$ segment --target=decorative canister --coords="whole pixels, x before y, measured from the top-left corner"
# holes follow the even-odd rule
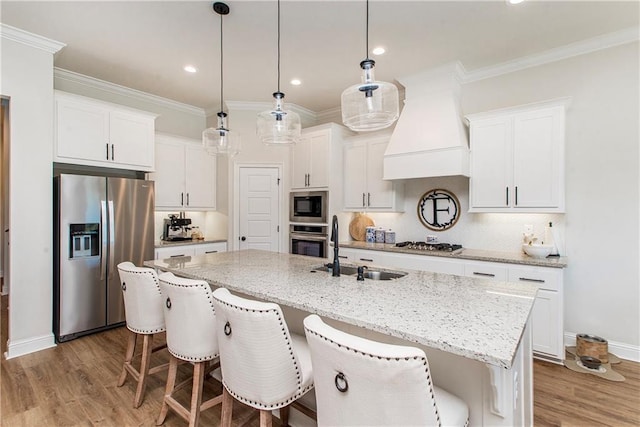
[[[371,243],[375,242],[376,237],[375,234],[375,227],[373,226],[367,226],[365,230],[366,230],[366,236],[365,238],[366,242]]]
[[[390,244],[395,244],[395,241],[396,233],[390,229],[385,232],[385,243]]]
[[[384,243],[385,241],[385,231],[381,228],[375,230],[375,242],[378,243]]]

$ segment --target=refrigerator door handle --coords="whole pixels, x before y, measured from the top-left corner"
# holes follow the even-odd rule
[[[101,236],[101,241],[100,268],[100,279],[104,280],[106,272],[106,265],[107,261],[105,258],[107,254],[107,242],[108,238],[107,231],[107,212],[106,201],[102,199],[101,204],[100,218]]]
[[[115,236],[114,213],[114,202],[111,200],[108,201],[109,217],[109,271],[112,272],[114,271],[114,248]]]

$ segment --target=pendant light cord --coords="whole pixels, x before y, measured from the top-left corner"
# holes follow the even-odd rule
[[[224,100],[223,91],[223,86],[224,88],[223,82],[224,78],[223,71],[223,33],[223,16],[224,15],[220,14],[220,111],[223,112],[223,98]]]
[[[369,54],[368,56],[369,50],[369,0],[366,0],[366,52],[365,57],[367,61],[369,58]]]
[[[280,0],[278,0],[277,3],[277,11],[278,15],[277,24],[277,92],[280,93]]]

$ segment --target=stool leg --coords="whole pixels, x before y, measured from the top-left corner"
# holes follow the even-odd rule
[[[223,392],[221,422],[221,427],[230,427],[232,418],[233,398],[229,393],[223,385]]]
[[[152,352],[153,334],[145,334],[143,340],[143,348],[137,388],[134,400],[134,408],[138,408],[141,404],[144,397],[144,393],[146,386],[147,379],[150,366],[150,361]]]
[[[196,362],[194,365],[192,391],[191,404],[189,416],[189,427],[194,427],[198,425],[200,413],[200,408],[202,400],[203,383],[204,377],[204,372],[208,363],[209,362]]]
[[[272,415],[271,411],[267,410],[260,410],[260,427],[272,427]]]
[[[280,414],[280,418],[282,427],[287,427],[289,426],[288,422],[289,416],[290,405],[287,405],[287,406],[280,408],[279,412]]]
[[[172,354],[170,357],[170,361],[165,392],[165,397],[163,398],[163,402],[159,416],[156,422],[156,425],[162,425],[166,418],[168,410],[168,405],[166,402],[166,397],[171,396],[172,393],[175,387],[175,383],[177,374],[178,360]]]
[[[120,387],[124,384],[127,376],[127,371],[126,366],[131,364],[133,357],[135,349],[137,334],[129,330],[128,331],[129,334],[128,339],[127,349],[125,355],[125,359],[123,365],[123,369],[118,381],[117,386]]]

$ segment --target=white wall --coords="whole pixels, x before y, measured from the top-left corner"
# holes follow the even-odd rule
[[[52,329],[52,255],[52,175],[53,119],[53,56],[50,52],[2,37],[2,94],[10,97],[10,130],[11,134],[10,163],[10,247],[9,338],[7,356],[9,358],[55,345]]]

